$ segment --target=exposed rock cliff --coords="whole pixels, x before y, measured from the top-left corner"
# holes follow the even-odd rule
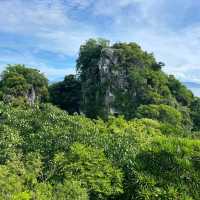
[[[80,76],[82,95],[82,108],[83,113],[90,117],[95,118],[99,116],[103,118],[107,118],[109,114],[119,115],[123,115],[128,119],[136,118],[136,110],[140,105],[159,104],[164,104],[177,107],[180,101],[183,106],[188,105],[192,98],[192,93],[188,91],[178,82],[169,77],[161,69],[164,63],[157,62],[153,54],[145,51],[138,45],[135,43],[117,43],[111,46],[102,44],[97,41],[90,41],[82,46],[78,60],[77,68]],[[183,90],[184,96],[177,96],[177,89],[176,85]]]
[[[104,88],[104,97],[103,99],[105,107],[105,111],[107,112],[107,115],[110,114],[118,115],[121,112],[116,108],[115,103],[115,94],[118,89],[127,91],[126,90],[127,84],[127,79],[126,70],[124,67],[120,66],[120,59],[118,53],[119,49],[107,48],[103,48],[101,52],[101,56],[98,65],[99,70],[100,74],[100,80],[101,88]]]

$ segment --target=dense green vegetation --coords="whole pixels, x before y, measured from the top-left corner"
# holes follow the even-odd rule
[[[56,105],[65,110],[69,113],[72,114],[76,112],[76,113],[80,113],[81,95],[81,85],[79,79],[78,81],[74,75],[67,75],[69,76],[65,76],[64,80],[53,84],[49,87],[50,98],[50,102]]]
[[[105,40],[92,40],[81,46],[77,66],[77,75],[67,75],[63,81],[48,85],[47,79],[39,71],[20,65],[9,65],[2,74],[0,84],[0,199],[11,200],[84,200],[110,199],[127,200],[131,199],[152,200],[200,200],[200,192],[200,99],[194,96],[188,89],[172,76],[166,75],[161,68],[163,63],[157,62],[152,54],[145,52],[135,43],[119,43],[109,46],[109,42]],[[118,84],[117,78],[113,74],[109,80],[102,83],[101,72],[99,68],[99,64],[106,49],[111,49],[117,57],[117,62],[112,64],[110,68],[123,74],[123,84]],[[110,88],[115,97],[111,105],[119,111],[120,116],[108,115],[104,99],[106,88]]]
[[[31,108],[15,108],[1,104],[1,128],[0,135],[1,147],[0,153],[1,157],[0,174],[0,194],[2,199],[133,199],[137,198],[142,199],[200,199],[200,188],[199,184],[200,176],[200,140],[172,134],[167,134],[162,133],[163,124],[149,119],[138,119],[127,121],[121,117],[117,118],[112,117],[106,122],[100,120],[92,120],[83,116],[75,115],[69,115],[55,107],[48,104],[44,104]]]
[[[95,118],[98,116],[106,118],[105,103],[102,97],[105,96],[107,88],[115,96],[115,100],[112,106],[128,119],[134,118],[137,114],[135,112],[140,105],[159,104],[165,104],[174,107],[180,111],[184,110],[184,107],[189,107],[194,97],[191,91],[190,91],[182,84],[172,76],[167,75],[160,69],[164,64],[160,62],[157,62],[153,55],[144,51],[135,43],[117,43],[111,46],[110,47],[108,42],[103,40],[89,40],[88,42],[81,46],[78,60],[77,61],[77,72],[78,70],[82,89],[82,106],[81,108],[88,117]],[[108,56],[111,62],[108,70],[109,72],[102,75],[99,65],[102,57],[106,60]],[[103,50],[109,48],[111,52],[106,54]],[[105,82],[101,80],[105,78]],[[113,54],[110,57],[109,54]]]
[[[23,65],[9,65],[6,69],[2,74],[1,76],[0,89],[0,96],[5,102],[10,103],[19,104],[26,103],[33,104],[40,101],[47,99],[48,93],[48,80],[39,71],[35,69],[27,68]]]

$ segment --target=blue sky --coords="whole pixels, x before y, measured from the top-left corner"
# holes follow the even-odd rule
[[[2,71],[6,64],[21,63],[40,69],[51,81],[60,80],[65,74],[74,73],[75,61],[77,57],[80,44],[89,38],[95,38],[102,37],[111,40],[111,42],[122,41],[129,42],[133,41],[139,43],[146,51],[153,52],[158,61],[163,61],[166,65],[164,69],[167,73],[176,75],[179,80],[186,82],[200,83],[200,0],[0,0],[0,71]],[[194,88],[194,92],[200,94],[198,88]]]

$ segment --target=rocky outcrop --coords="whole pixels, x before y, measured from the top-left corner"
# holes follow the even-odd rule
[[[116,94],[117,90],[126,90],[127,82],[127,76],[126,69],[122,66],[120,65],[120,61],[118,52],[119,50],[111,48],[104,48],[101,53],[101,57],[98,64],[99,71],[100,73],[101,87],[104,88],[104,100],[105,110],[107,113],[107,115],[112,114],[116,115],[120,114],[120,111],[116,108],[115,104]]]

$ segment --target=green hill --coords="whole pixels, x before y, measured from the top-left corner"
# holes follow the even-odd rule
[[[162,70],[163,63],[157,62],[153,55],[144,51],[135,43],[118,43],[111,45],[105,40],[95,40],[91,39],[81,46],[79,56],[77,60],[77,75],[67,75],[64,80],[48,86],[46,77],[38,71],[21,65],[10,66],[2,73],[0,85],[0,199],[11,200],[112,200],[130,200],[134,199],[149,200],[200,200],[200,99],[195,96],[173,76],[165,74]]]

